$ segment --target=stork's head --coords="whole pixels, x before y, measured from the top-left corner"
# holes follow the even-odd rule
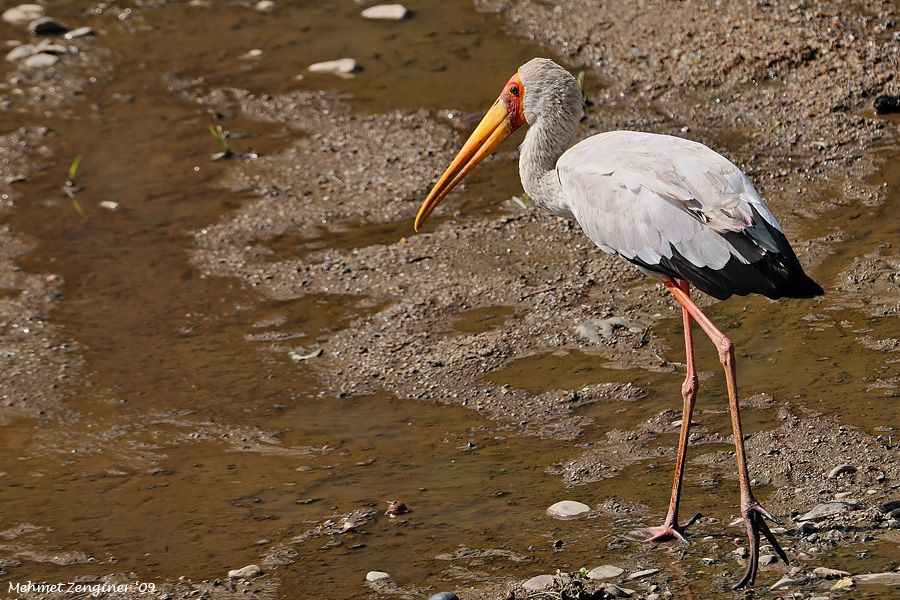
[[[508,80],[498,98],[468,139],[451,164],[439,179],[423,203],[416,217],[414,227],[417,231],[442,199],[449,194],[476,165],[489,155],[520,126],[526,123],[533,125],[546,116],[578,123],[583,113],[583,94],[575,78],[567,71],[548,58],[535,58],[520,67],[517,73]]]

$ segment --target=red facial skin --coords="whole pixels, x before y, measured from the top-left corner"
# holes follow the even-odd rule
[[[510,126],[514,130],[526,123],[523,106],[524,102],[525,88],[518,73],[515,73],[505,85],[500,97],[506,103],[508,116],[510,114]]]

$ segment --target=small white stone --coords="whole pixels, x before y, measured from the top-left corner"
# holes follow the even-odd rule
[[[381,580],[388,579],[391,577],[388,573],[380,571],[371,571],[366,574],[366,582],[375,582]]]
[[[311,64],[308,68],[309,72],[322,73],[349,74],[357,69],[357,62],[351,58],[343,58],[335,60]]]
[[[21,26],[26,25],[34,20],[44,16],[44,7],[37,4],[22,4],[4,11],[2,15],[2,20],[14,26]]]
[[[770,591],[774,591],[794,585],[800,583],[800,581],[784,576],[774,584],[770,587]]]
[[[603,565],[594,568],[587,573],[587,578],[592,579],[608,579],[617,577],[623,573],[625,569],[612,565]]]
[[[408,15],[408,9],[401,4],[385,4],[370,7],[362,11],[361,16],[368,19],[389,20],[402,20]]]
[[[247,52],[240,57],[242,59],[257,59],[263,56],[264,51],[260,49],[252,49]]]
[[[565,500],[554,504],[547,509],[547,514],[554,518],[566,519],[575,518],[587,513],[591,510],[589,506],[580,502]]]
[[[554,575],[544,574],[533,577],[522,584],[523,588],[528,591],[539,591],[547,589],[553,585],[554,581]]]
[[[58,62],[59,60],[58,56],[44,53],[39,53],[28,57],[23,61],[23,65],[28,68],[43,68],[52,66]]]
[[[262,12],[273,12],[277,7],[274,1],[270,0],[259,0],[254,6],[255,10]]]
[[[244,578],[244,579],[257,577],[265,573],[258,565],[252,564],[239,569],[230,570],[228,573],[228,578]]]
[[[118,209],[120,205],[116,201],[105,200],[100,202],[99,201],[99,206],[105,209],[114,211]]]
[[[84,26],[86,27],[80,27],[70,31],[64,34],[64,37],[69,40],[96,35],[96,31],[90,27]]]
[[[31,44],[23,44],[12,49],[6,56],[6,61],[14,62],[29,57],[38,51],[35,46]]]

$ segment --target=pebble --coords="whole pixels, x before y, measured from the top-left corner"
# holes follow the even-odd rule
[[[617,577],[623,573],[625,569],[612,565],[603,565],[594,568],[587,573],[587,578],[592,579],[607,579]]]
[[[44,68],[52,66],[58,62],[59,60],[58,56],[51,54],[43,53],[39,53],[28,57],[23,61],[23,65],[28,68]]]
[[[53,35],[65,33],[69,31],[68,27],[55,19],[48,17],[41,17],[31,22],[28,26],[28,32],[32,35]]]
[[[36,46],[29,44],[23,44],[12,49],[6,56],[6,61],[14,62],[28,57],[37,52]]]
[[[844,474],[853,474],[857,472],[857,468],[855,466],[848,464],[843,464],[833,468],[827,475],[828,479],[833,479],[838,477]]]
[[[366,574],[366,582],[375,582],[381,580],[388,579],[391,577],[388,573],[380,571],[371,571]]]
[[[780,579],[774,584],[770,587],[770,591],[773,591],[784,588],[801,583],[801,581],[793,579],[787,576],[785,576]]]
[[[823,567],[817,567],[813,569],[813,573],[818,577],[824,579],[835,579],[848,576],[851,574],[849,572]]]
[[[120,205],[116,201],[105,200],[98,203],[101,208],[113,211],[118,210]]]
[[[880,95],[875,100],[873,105],[877,114],[891,114],[900,112],[900,95]]]
[[[441,592],[429,596],[427,600],[459,600],[458,596],[454,593],[450,592]]]
[[[256,59],[260,58],[264,55],[264,51],[261,49],[252,49],[240,56],[241,59],[248,60]]]
[[[335,60],[315,63],[306,68],[309,72],[319,73],[350,74],[357,70],[358,66],[356,61],[351,58],[343,58]]]
[[[900,572],[883,572],[881,573],[874,573],[864,574],[853,577],[853,581],[859,585],[879,585],[891,587],[895,587],[900,586]]]
[[[64,35],[65,39],[71,40],[84,37],[96,36],[96,31],[90,27],[84,26],[86,27],[80,27],[73,30],[69,31]]]
[[[564,500],[551,505],[546,511],[551,517],[563,519],[575,518],[587,513],[591,510],[589,506],[580,502],[574,501]]]
[[[254,5],[254,9],[261,12],[272,12],[276,10],[277,6],[275,2],[271,0],[260,0]]]
[[[387,20],[402,20],[408,15],[408,9],[401,4],[386,4],[384,5],[378,5],[370,7],[362,11],[361,16],[368,19]]]
[[[816,520],[843,513],[850,510],[850,504],[843,502],[829,502],[818,505],[811,510],[795,519],[797,522]]]
[[[619,598],[628,598],[634,595],[635,591],[627,588],[622,588],[610,583],[603,586],[603,590],[608,594],[614,597]]]
[[[553,586],[555,578],[554,575],[544,574],[533,577],[522,584],[523,588],[528,591],[540,591],[545,590]]]
[[[251,578],[258,577],[264,574],[264,572],[258,565],[252,564],[239,569],[230,570],[228,573],[228,578]]]
[[[768,554],[764,554],[759,556],[758,560],[760,565],[765,566],[770,565],[777,562],[778,558],[774,555]]]
[[[2,20],[14,26],[23,26],[45,15],[43,6],[36,4],[22,4],[4,11],[2,15]]]
[[[627,581],[631,581],[646,577],[658,573],[661,569],[647,569],[631,573],[626,579]]]

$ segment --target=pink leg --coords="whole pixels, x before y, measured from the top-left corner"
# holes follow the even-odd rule
[[[685,530],[703,516],[697,513],[685,526],[678,525],[678,513],[687,449],[691,419],[699,386],[696,374],[693,348],[692,321],[688,311],[682,306],[682,312],[686,354],[686,375],[682,388],[683,407],[678,448],[676,459],[674,479],[668,512],[664,522],[662,526],[647,528],[648,533],[652,536],[646,541],[660,542],[675,538],[685,544],[690,544],[684,536]],[[686,295],[690,295],[690,283],[680,280],[677,284]]]
[[[765,518],[777,523],[781,522],[763,509],[751,492],[743,440],[743,436],[736,390],[736,373],[733,343],[717,329],[685,291],[673,282],[666,282],[667,288],[700,326],[718,349],[719,357],[725,372],[735,447],[741,493],[741,510],[746,526],[750,548],[750,564],[746,573],[733,589],[738,589],[754,583],[757,572],[760,539],[759,532],[764,535],[784,563],[788,564],[788,558],[766,523]]]

